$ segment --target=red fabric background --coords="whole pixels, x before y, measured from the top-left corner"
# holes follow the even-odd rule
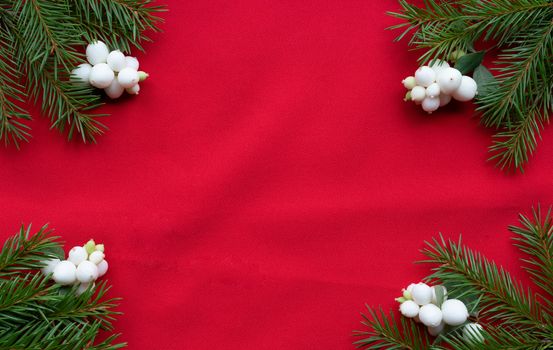
[[[396,1],[342,0],[174,1],[170,1],[164,30],[139,58],[152,78],[143,84],[140,96],[109,104],[102,110],[113,114],[106,122],[111,130],[94,145],[68,143],[41,117],[32,122],[34,139],[20,151],[0,149],[0,230],[2,239],[15,232],[21,223],[33,223],[36,228],[47,222],[66,240],[69,248],[92,237],[106,243],[114,296],[121,296],[124,316],[115,324],[132,349],[349,349],[365,303],[391,308],[400,288],[428,273],[427,267],[411,265],[423,243],[441,231],[450,238],[462,232],[466,242],[520,274],[518,254],[511,245],[506,226],[516,222],[516,214],[539,202],[548,206],[552,201],[553,130],[549,129],[524,175],[505,175],[486,160],[491,133],[479,126],[470,103],[452,105],[431,116],[404,102],[401,79],[415,71],[417,53],[407,52],[406,43],[391,43],[397,33],[383,30],[396,21],[384,13],[397,7]]]

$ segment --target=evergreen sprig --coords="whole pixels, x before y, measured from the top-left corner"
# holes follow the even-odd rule
[[[0,2],[0,138],[6,144],[14,143],[18,148],[21,141],[28,141],[30,135],[27,120],[32,119],[22,105],[27,99],[41,105],[43,114],[50,118],[52,127],[67,133],[69,140],[77,133],[84,142],[95,142],[97,136],[105,132],[106,126],[98,120],[105,115],[90,111],[102,104],[101,96],[90,87],[78,86],[69,82],[71,70],[85,58],[83,51],[88,43],[98,40],[106,42],[109,47],[129,53],[132,48],[143,50],[142,43],[151,40],[146,36],[148,31],[159,31],[158,24],[163,20],[156,14],[166,9],[150,0],[17,0]]]
[[[429,282],[441,284],[447,287],[449,297],[465,301],[471,313],[471,322],[477,322],[483,326],[482,336],[484,341],[467,340],[462,331],[462,327],[447,328],[436,338],[429,337],[425,327],[411,319],[400,317],[399,322],[393,312],[388,315],[380,309],[369,309],[368,315],[363,315],[363,323],[369,330],[354,332],[364,338],[355,342],[358,348],[373,349],[407,349],[411,350],[444,349],[474,350],[529,349],[543,350],[553,348],[553,293],[551,287],[553,283],[553,221],[550,208],[544,215],[539,207],[532,210],[532,216],[520,214],[518,226],[510,226],[509,230],[514,234],[514,244],[527,256],[522,260],[525,264],[524,269],[530,274],[535,288],[525,287],[504,269],[482,255],[465,246],[462,241],[446,240],[441,236],[426,243],[426,247],[422,251],[426,258],[420,262],[434,265],[433,272],[425,280]],[[547,294],[541,296],[538,289]]]
[[[404,21],[391,29],[405,28],[404,32],[397,37],[397,41],[410,34],[409,44],[415,48],[426,50],[420,57],[421,64],[437,58],[442,59],[450,57],[460,51],[475,52],[475,43],[487,43],[487,51],[497,48],[500,52],[492,70],[496,72],[494,80],[479,84],[479,95],[476,100],[483,125],[498,129],[490,149],[492,157],[502,169],[517,168],[521,170],[535,150],[543,126],[549,122],[549,117],[553,109],[553,6],[552,0],[453,0],[447,1],[425,0],[424,6],[420,8],[404,0],[400,0],[401,11],[389,14]]]
[[[52,237],[52,231],[45,226],[32,236],[29,228],[22,227],[19,233],[8,239],[0,252],[0,350],[29,350],[58,349],[62,350],[89,349],[118,349],[126,346],[126,343],[116,343],[117,334],[109,335],[105,341],[96,341],[100,329],[111,333],[113,329],[112,321],[119,313],[114,310],[119,299],[106,297],[109,288],[105,280],[95,288],[90,287],[80,295],[76,295],[76,287],[65,287],[52,283],[49,276],[46,276],[36,270],[44,266],[46,261],[63,255],[63,251],[56,237]]]

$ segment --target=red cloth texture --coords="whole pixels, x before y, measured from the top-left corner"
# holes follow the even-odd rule
[[[0,239],[13,234],[21,223],[33,223],[35,229],[48,222],[67,243],[66,249],[92,238],[105,243],[110,270],[106,276],[114,286],[110,295],[123,297],[116,327],[131,349],[352,349],[352,330],[359,329],[364,303],[392,308],[401,288],[429,273],[429,266],[413,265],[424,242],[440,233],[456,239],[461,232],[466,243],[523,277],[518,254],[505,227],[515,223],[518,211],[528,211],[532,204],[552,204],[553,130],[549,128],[524,174],[504,174],[486,160],[492,132],[480,126],[471,103],[453,103],[431,115],[402,100],[405,92],[400,81],[416,70],[418,53],[408,51],[406,42],[392,43],[397,34],[384,28],[398,22],[384,12],[398,9],[396,1],[344,0],[209,0],[187,1],[167,0],[170,11],[164,14],[163,33],[154,35],[144,54],[136,52],[142,68],[151,74],[138,95],[107,104],[100,111],[113,114],[104,120],[110,129],[96,144],[67,143],[34,108],[33,139],[19,151],[14,148],[0,149]]]

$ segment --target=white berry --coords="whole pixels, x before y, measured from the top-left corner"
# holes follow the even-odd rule
[[[437,83],[433,83],[427,87],[426,90],[426,96],[429,97],[434,98],[439,97],[440,93],[440,88],[438,84]]]
[[[76,267],[71,261],[65,260],[58,263],[54,269],[53,274],[53,278],[56,283],[63,285],[69,285],[73,284],[76,280]]]
[[[436,77],[447,68],[451,67],[450,66],[446,61],[440,60],[435,60],[431,65],[430,63],[430,68],[432,68],[436,74]]]
[[[105,63],[107,59],[109,52],[108,48],[107,48],[106,44],[100,41],[96,41],[96,42],[89,44],[86,49],[86,53],[87,59],[91,65],[95,65],[99,63]]]
[[[414,77],[412,76],[408,76],[410,77],[405,78],[402,82],[405,88],[409,90],[413,89],[416,85],[416,81]]]
[[[67,260],[71,262],[76,266],[78,266],[81,262],[86,260],[88,258],[88,254],[86,250],[81,246],[75,246],[69,251]]]
[[[92,283],[92,288],[96,287],[94,286],[96,285],[92,282],[90,283],[83,283],[79,284],[78,289],[77,287],[76,294],[79,295],[80,295],[86,291]]]
[[[430,97],[426,97],[422,102],[422,109],[430,114],[438,109],[440,104],[440,100],[439,97],[434,98]]]
[[[108,87],[114,79],[115,75],[112,69],[105,63],[98,63],[92,67],[89,79],[91,85],[95,87],[103,89]]]
[[[463,327],[462,334],[463,339],[468,343],[480,343],[484,341],[484,338],[482,334],[483,328],[480,324],[476,323],[468,323]]]
[[[423,283],[417,283],[413,288],[411,293],[412,295],[413,301],[419,305],[425,305],[430,303],[432,295],[431,289],[427,284]]]
[[[436,73],[430,67],[426,66],[421,66],[423,67],[418,68],[416,72],[415,73],[415,78],[416,84],[420,86],[427,87],[436,81]]]
[[[418,305],[414,302],[410,300],[408,300],[400,304],[400,311],[402,315],[408,318],[413,318],[417,316],[419,312],[419,305]]]
[[[449,325],[453,326],[457,326],[463,324],[468,318],[469,314],[465,304],[461,301],[457,299],[448,299],[442,304],[441,308],[444,322]]]
[[[122,52],[118,50],[114,50],[109,53],[106,60],[108,65],[114,72],[118,72],[124,68],[125,68],[126,64],[125,56]]]
[[[90,74],[92,67],[89,63],[84,63],[79,65],[74,69],[72,70],[71,75],[71,80],[75,82],[87,85],[89,85],[89,80]]]
[[[87,260],[79,264],[76,270],[76,277],[79,282],[84,283],[88,283],[93,281],[97,279],[99,275],[97,265]]]
[[[99,251],[95,251],[89,256],[88,260],[97,265],[104,260],[105,256],[103,252]]]
[[[109,86],[104,89],[106,95],[112,99],[116,99],[120,97],[123,93],[125,89],[119,84],[118,79],[113,79],[113,80]]]
[[[426,91],[424,87],[420,86],[415,86],[411,91],[411,99],[416,102],[422,102],[426,96]]]
[[[433,304],[427,304],[420,307],[419,314],[419,318],[422,323],[427,326],[431,327],[435,327],[440,325],[442,321],[442,313],[439,307]]]
[[[98,277],[101,277],[107,273],[109,265],[108,264],[107,260],[103,259],[97,266],[98,270]]]
[[[436,80],[440,88],[441,92],[447,94],[451,94],[460,86],[461,82],[462,75],[459,70],[450,67],[444,69],[439,75]]]
[[[55,259],[50,259],[44,262],[45,264],[45,266],[41,268],[41,272],[46,275],[47,275],[53,272],[55,268],[60,261],[60,259],[54,258]]]
[[[139,62],[136,57],[127,56],[126,55],[125,60],[126,67],[134,68],[136,70],[140,69],[139,68]]]
[[[475,81],[470,77],[466,76],[462,76],[461,83],[459,87],[453,92],[452,97],[457,100],[464,102],[472,100],[477,93],[477,85]]]
[[[127,67],[127,68],[122,69],[119,73],[117,78],[120,84],[125,88],[129,88],[133,86],[139,82],[139,78],[138,73],[135,69]]]
[[[140,86],[139,84],[135,84],[135,85],[131,87],[126,89],[127,93],[133,95],[138,95],[140,90]]]
[[[438,106],[442,107],[446,105],[450,102],[452,98],[451,95],[445,94],[440,94],[439,98],[440,100],[440,105]]]
[[[445,323],[441,322],[438,326],[434,327],[429,327],[427,328],[430,335],[433,336],[438,336],[443,330],[445,326]]]

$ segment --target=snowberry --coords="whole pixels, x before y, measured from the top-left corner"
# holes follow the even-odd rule
[[[436,79],[436,73],[430,67],[426,66],[420,66],[415,73],[415,78],[416,84],[420,86],[427,87],[433,83]]]
[[[89,79],[90,83],[95,87],[103,89],[108,87],[114,79],[115,75],[112,69],[105,63],[98,63],[92,67]]]
[[[73,284],[76,280],[76,272],[77,268],[71,261],[65,260],[58,263],[54,269],[53,274],[53,278],[56,283],[63,285],[69,285]]]
[[[54,258],[55,259],[50,259],[45,261],[44,263],[45,263],[44,267],[41,268],[41,272],[46,275],[47,275],[53,272],[55,268],[60,261],[60,259]]]
[[[108,65],[114,72],[118,72],[124,68],[125,68],[126,64],[125,55],[119,50],[114,50],[109,53],[106,60]]]
[[[104,252],[105,249],[104,244],[98,244],[96,245],[95,246],[95,250],[99,251]]]
[[[81,83],[87,85],[89,84],[89,78],[92,67],[89,63],[84,63],[79,65],[78,64],[77,68],[73,69],[71,73],[71,80],[75,82]]]
[[[86,53],[87,59],[91,65],[95,65],[99,63],[105,63],[107,59],[109,52],[108,48],[107,48],[106,44],[100,41],[96,41],[96,42],[89,44],[86,49]]]
[[[440,93],[440,87],[437,83],[433,83],[427,87],[426,90],[426,96],[428,97],[435,98],[439,97]]]
[[[84,283],[88,283],[93,281],[97,279],[99,275],[97,265],[92,262],[86,260],[79,264],[77,268],[76,269],[76,277],[79,282]]]
[[[405,78],[402,82],[405,88],[409,90],[413,89],[416,85],[416,81],[414,77],[412,76],[408,76],[410,77]]]
[[[420,307],[419,314],[419,318],[422,323],[427,326],[431,327],[435,327],[440,325],[442,321],[442,313],[439,307],[433,304],[427,304]]]
[[[457,100],[464,102],[472,100],[477,93],[477,85],[475,81],[470,77],[466,76],[462,76],[461,82],[459,87],[453,92],[452,97]]]
[[[438,109],[440,104],[440,100],[439,97],[426,97],[422,102],[422,109],[430,114]]]
[[[424,87],[420,86],[415,86],[411,91],[411,97],[413,101],[418,102],[416,101],[422,102],[426,96],[426,91]]]
[[[438,336],[443,330],[445,326],[445,323],[441,322],[438,326],[434,327],[429,327],[427,328],[430,335],[433,336]]]
[[[413,301],[419,305],[425,305],[430,303],[432,294],[431,289],[427,284],[423,283],[419,283],[414,286],[413,287],[411,294],[412,294]]]
[[[408,300],[400,304],[400,311],[402,315],[408,318],[413,318],[417,316],[419,312],[419,305],[417,305],[414,301]]]
[[[447,94],[451,94],[460,86],[461,82],[462,75],[459,70],[450,67],[444,69],[437,78],[437,82],[440,87],[441,92]]]
[[[439,98],[440,100],[440,105],[438,106],[442,107],[446,105],[450,102],[452,98],[451,95],[445,94],[440,94]]]
[[[123,93],[125,89],[121,86],[118,80],[119,79],[113,79],[113,80],[109,86],[104,89],[106,95],[112,99],[116,99],[120,97]]]
[[[463,324],[467,319],[469,315],[468,311],[465,304],[461,301],[457,299],[449,299],[444,302],[441,307],[444,322],[449,325],[453,326],[457,326]]]
[[[102,261],[103,261],[105,257],[104,253],[99,251],[95,251],[89,256],[88,260],[97,265]]]
[[[450,66],[446,61],[440,60],[436,60],[431,64],[429,65],[431,69],[433,69],[436,74],[436,77],[447,68],[451,67]]]
[[[138,95],[140,90],[140,86],[141,85],[137,84],[131,87],[126,89],[127,93],[133,95]]]
[[[109,265],[108,264],[107,260],[103,259],[97,266],[98,270],[98,277],[101,277],[107,273]]]
[[[81,262],[86,260],[88,258],[88,254],[86,250],[81,246],[75,246],[69,251],[67,260],[71,262],[76,266],[78,266]]]
[[[139,62],[136,57],[127,56],[126,55],[125,60],[126,67],[134,68],[136,70],[140,69],[139,68]]]
[[[463,327],[462,334],[463,339],[468,343],[481,343],[485,340],[482,334],[483,328],[480,324],[476,323],[468,323]]]
[[[121,86],[125,88],[129,88],[135,85],[139,82],[139,78],[138,73],[135,69],[127,67],[127,68],[122,69],[119,73],[117,78]]]
[[[444,295],[445,296],[447,292],[446,288],[444,286],[438,285],[440,286],[435,286],[431,287],[432,293],[432,298],[431,300],[432,304],[439,306],[438,303],[436,292],[437,287],[438,288],[442,289],[442,295]]]

